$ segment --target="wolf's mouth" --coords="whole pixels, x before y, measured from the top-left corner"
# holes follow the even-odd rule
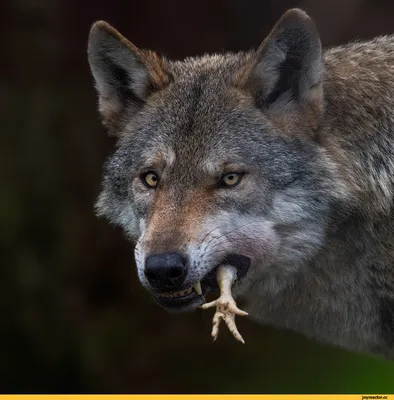
[[[190,288],[185,290],[174,292],[164,293],[160,293],[159,296],[167,298],[177,298],[185,296],[191,294],[193,291],[194,287],[190,287]],[[196,291],[197,294],[201,295],[203,293],[201,292],[199,293]]]
[[[239,281],[245,277],[250,267],[251,261],[248,257],[236,254],[229,254],[220,263],[204,276],[202,280],[188,288],[178,291],[163,293],[155,293],[155,299],[158,304],[169,311],[176,312],[182,312],[194,309],[205,303],[205,298],[204,296],[219,289],[216,278],[217,269],[219,265],[228,264],[234,266],[237,270],[237,280]]]

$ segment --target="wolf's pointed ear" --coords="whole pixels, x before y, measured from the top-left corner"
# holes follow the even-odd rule
[[[257,51],[256,55],[246,68],[241,75],[241,85],[252,93],[259,107],[267,108],[271,111],[279,113],[300,105],[305,112],[305,105],[311,107],[317,112],[322,109],[323,99],[323,75],[324,69],[321,44],[315,24],[309,16],[300,9],[291,9],[282,16]]]
[[[122,125],[122,120],[126,117],[125,112],[129,115],[141,108],[149,95],[153,92],[166,86],[170,80],[170,76],[167,70],[167,63],[165,59],[159,57],[154,53],[141,50],[137,48],[106,22],[100,21],[94,23],[90,31],[88,43],[88,60],[99,97],[99,111],[102,117],[103,124],[107,127],[110,133],[117,134]]]

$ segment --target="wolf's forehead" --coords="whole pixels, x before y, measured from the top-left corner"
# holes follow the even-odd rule
[[[206,121],[213,119],[217,119],[218,115],[223,114],[233,100],[231,94],[231,89],[235,88],[236,77],[245,66],[250,55],[241,53],[235,54],[230,53],[221,55],[210,55],[187,59],[181,62],[172,62],[170,68],[171,73],[173,76],[173,81],[169,87],[161,92],[161,106],[174,116],[175,114],[179,118],[186,117],[189,119],[199,117],[204,117]]]
[[[145,148],[144,157],[153,164],[175,165],[185,167],[190,170],[200,170],[213,171],[219,164],[229,162],[238,163],[242,157],[242,148],[239,144],[241,135],[245,138],[248,130],[252,130],[251,123],[253,118],[249,118],[252,107],[245,107],[242,96],[231,84],[230,78],[236,69],[234,64],[227,70],[217,59],[202,59],[198,61],[190,61],[188,66],[182,64],[173,83],[167,88],[159,93],[147,105],[148,112],[141,114],[140,124],[141,128],[137,131],[138,144]],[[137,140],[133,139],[135,146]]]
[[[218,172],[224,164],[232,162],[234,163],[243,161],[239,154],[219,146],[215,146],[213,140],[209,143],[202,138],[195,138],[185,137],[184,140],[169,140],[165,141],[164,139],[155,141],[155,145],[149,147],[143,153],[144,163],[147,165],[157,166],[160,168],[168,168],[169,170],[186,171],[207,175],[212,175]]]
[[[214,176],[222,172],[226,165],[231,164],[246,164],[245,156],[242,152],[240,147],[231,143],[231,140],[225,140],[222,134],[209,134],[205,135],[195,132],[188,134],[175,134],[171,136],[159,134],[142,152],[143,165],[153,167],[162,170],[166,169],[173,179],[178,179],[187,178],[187,180],[192,181]]]
[[[222,78],[231,77],[245,66],[250,61],[254,54],[254,52],[246,52],[214,54],[210,54],[197,57],[191,57],[181,61],[171,61],[169,66],[172,73],[175,77],[175,79],[186,76],[187,78],[192,79],[198,75],[207,73],[211,75],[216,74]]]
[[[210,75],[207,73],[200,73],[192,77],[183,76],[170,87],[167,92],[163,92],[163,104],[168,116],[174,123],[181,122],[186,123],[189,130],[194,127],[199,118],[203,118],[207,125],[211,120],[218,121],[217,118],[230,104],[231,99],[229,96],[229,86],[224,81],[219,79],[215,74]]]
[[[191,78],[183,77],[176,82],[167,90],[163,92],[154,107],[154,116],[157,120],[155,128],[155,135],[164,135],[174,141],[176,147],[182,148],[184,143],[188,143],[189,148],[195,144],[199,145],[216,143],[219,135],[231,136],[233,130],[229,121],[234,120],[235,115],[240,113],[239,94],[228,84],[214,74],[210,75],[201,73]]]

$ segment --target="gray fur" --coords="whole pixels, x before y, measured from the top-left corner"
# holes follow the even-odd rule
[[[394,36],[381,37],[365,43],[355,43],[322,52],[314,23],[301,10],[292,10],[284,15],[258,50],[246,53],[211,55],[179,61],[167,61],[127,45],[114,29],[100,22],[91,29],[89,58],[100,99],[109,102],[104,111],[110,132],[119,137],[117,147],[106,163],[102,190],[96,205],[98,214],[123,227],[131,239],[136,241],[136,259],[139,278],[147,290],[151,289],[144,275],[144,261],[148,253],[160,251],[181,251],[189,258],[189,270],[186,286],[192,285],[218,264],[226,253],[244,254],[253,260],[249,273],[234,289],[253,319],[261,323],[298,331],[312,338],[355,351],[373,353],[394,359],[394,81]],[[113,108],[110,93],[116,93],[118,82],[108,75],[107,56],[122,69],[131,83],[146,82],[144,96],[132,85],[132,97],[116,98]],[[228,168],[247,172],[240,184],[233,188],[216,188],[215,183]],[[147,189],[141,182],[141,172],[151,168],[159,174],[160,182],[157,190]],[[142,101],[135,108],[135,95]],[[107,40],[112,33],[110,48]]]

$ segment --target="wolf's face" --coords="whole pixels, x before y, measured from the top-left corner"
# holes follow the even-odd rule
[[[128,235],[137,242],[135,252],[139,278],[142,284],[153,293],[158,303],[170,310],[189,310],[202,304],[206,293],[216,288],[215,269],[222,263],[233,264],[238,270],[238,293],[246,292],[257,275],[264,275],[277,285],[285,285],[288,277],[317,252],[323,243],[332,205],[341,197],[342,189],[338,187],[336,170],[314,136],[323,111],[322,63],[320,43],[312,21],[300,10],[292,10],[282,18],[258,51],[245,54],[216,55],[170,63],[153,53],[140,51],[105,23],[96,23],[91,31],[89,45],[89,60],[99,94],[100,112],[109,131],[119,137],[117,149],[106,163],[103,188],[97,203],[98,213],[124,228]]]

